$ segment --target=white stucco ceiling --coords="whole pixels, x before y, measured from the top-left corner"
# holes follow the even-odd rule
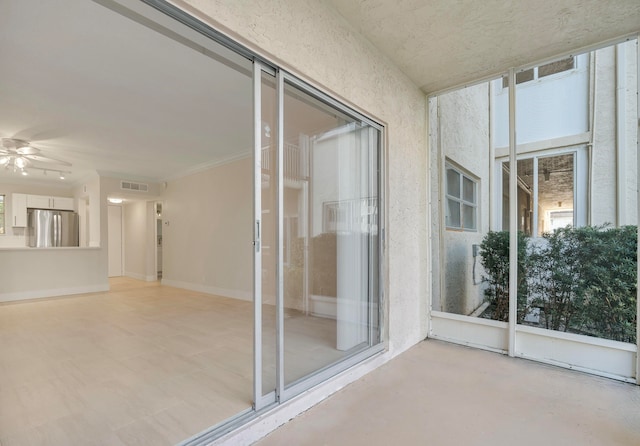
[[[388,57],[426,93],[430,93],[499,73],[510,68],[558,55],[630,33],[640,31],[640,0],[372,0],[328,0],[353,26]]]

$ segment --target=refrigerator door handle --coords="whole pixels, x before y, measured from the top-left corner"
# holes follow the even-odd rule
[[[54,227],[54,235],[53,246],[60,246],[60,215],[56,213],[56,214],[53,215]]]

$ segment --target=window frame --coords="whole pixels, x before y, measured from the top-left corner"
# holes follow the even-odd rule
[[[6,194],[0,194],[0,201],[2,205],[0,208],[0,235],[6,235],[6,202],[7,204],[6,198]]]
[[[571,55],[554,61],[545,63],[531,68],[519,71],[516,74],[516,85],[525,84],[531,82],[540,81],[546,78],[553,78],[561,75],[565,75],[575,71],[578,69],[578,57]],[[541,76],[539,74],[539,69],[561,62],[568,59],[572,59],[572,67]],[[508,89],[508,76],[502,76],[502,89]],[[525,74],[531,72],[531,78],[523,79],[517,79],[522,78]]]
[[[526,152],[517,155],[517,161],[533,159],[536,167],[539,159],[567,155],[573,155],[573,224],[574,228],[589,224],[589,215],[590,201],[588,189],[590,174],[588,163],[588,148],[586,144],[580,144],[574,146]],[[507,230],[503,224],[503,218],[504,212],[502,204],[503,191],[503,179],[504,171],[502,166],[509,161],[508,157],[495,157],[496,171],[500,173],[496,176],[494,198],[496,205],[495,221],[499,224],[498,230]],[[531,192],[532,206],[534,213],[531,231],[532,237],[538,237],[538,223],[537,206],[539,198],[536,191],[532,188]],[[520,178],[517,182],[520,186]]]
[[[444,169],[444,188],[443,186],[445,201],[445,228],[452,231],[475,232],[479,232],[479,209],[478,204],[480,179],[448,160],[446,159]],[[449,183],[447,179],[447,175],[449,170],[456,172],[459,176],[459,197],[449,193]],[[458,202],[460,219],[459,225],[452,225],[450,216],[451,212],[449,205],[450,201]],[[464,212],[465,206],[473,209],[473,215],[474,227],[468,228],[464,226]],[[473,194],[474,202],[465,200],[464,193],[464,179],[469,180],[473,185]]]

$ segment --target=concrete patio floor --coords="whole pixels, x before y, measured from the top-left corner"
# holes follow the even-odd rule
[[[497,445],[568,445],[575,446],[598,445],[640,446],[640,387],[600,377],[428,339],[284,425],[259,442],[258,446],[293,445]]]

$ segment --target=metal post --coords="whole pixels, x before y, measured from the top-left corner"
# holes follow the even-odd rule
[[[283,270],[284,266],[283,245],[284,197],[283,199],[284,179],[284,132],[283,128],[284,114],[284,80],[281,72],[279,69],[276,73],[277,119],[277,140],[276,173],[277,177],[276,184],[277,193],[276,206],[277,225],[276,242],[276,270],[277,274],[276,289],[276,397],[280,402],[284,394],[284,281]]]
[[[509,69],[509,169],[510,173],[509,184],[509,206],[510,210],[509,217],[510,227],[509,241],[509,307],[508,330],[508,353],[511,357],[515,356],[516,348],[517,293],[518,291],[517,282],[518,266],[518,219],[517,196],[517,165],[516,142],[516,77],[515,69]]]
[[[262,268],[261,255],[261,210],[262,206],[261,199],[261,148],[262,144],[261,113],[261,81],[262,71],[259,63],[253,63],[253,95],[254,117],[254,168],[253,173],[254,199],[254,208],[253,212],[254,222],[254,255],[253,272],[254,277],[253,284],[254,308],[254,335],[253,339],[254,355],[254,375],[253,386],[254,406],[257,411],[262,407],[262,287],[261,274]]]

